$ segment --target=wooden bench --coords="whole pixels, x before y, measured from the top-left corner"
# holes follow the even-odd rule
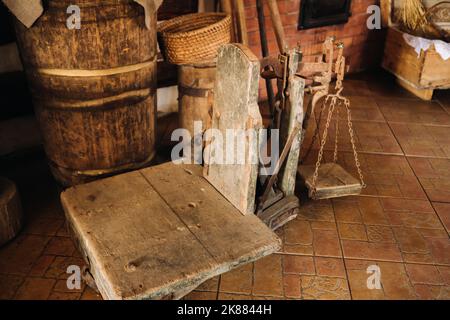
[[[243,215],[202,177],[202,167],[197,165],[178,165],[167,163],[161,165],[136,171],[71,188],[62,193],[61,197],[69,227],[84,257],[97,286],[104,299],[147,299],[180,298],[208,279],[277,251],[280,247],[280,239],[260,220],[254,215]]]

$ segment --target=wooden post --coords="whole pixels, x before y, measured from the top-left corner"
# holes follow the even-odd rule
[[[262,54],[263,58],[269,56],[269,52],[267,42],[267,37],[265,23],[263,4],[263,0],[256,0],[256,4],[258,16],[258,19],[260,38]],[[271,117],[272,119],[274,112],[273,108],[274,98],[274,93],[272,83],[270,79],[266,79],[266,89],[269,102]]]
[[[233,8],[231,0],[221,0],[220,2],[221,6],[221,10],[226,13],[230,15],[232,19],[232,27],[231,34],[232,42],[235,42],[238,37],[238,36],[236,33],[236,20],[233,12]]]

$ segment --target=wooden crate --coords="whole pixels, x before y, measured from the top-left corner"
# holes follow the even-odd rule
[[[407,44],[403,37],[403,33],[397,27],[393,26],[388,29],[383,62],[381,66],[396,76],[400,85],[417,96],[425,100],[431,100],[434,89],[445,89],[450,88],[450,59],[444,61],[435,50],[433,46],[429,48],[426,52],[422,51],[419,57],[412,46]]]

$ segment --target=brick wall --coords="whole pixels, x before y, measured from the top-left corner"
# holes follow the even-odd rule
[[[346,24],[303,30],[297,30],[298,20],[299,16],[300,0],[277,0],[284,28],[290,47],[295,47],[298,42],[301,46],[305,59],[310,60],[311,55],[317,54],[321,52],[321,44],[327,36],[336,36],[338,40],[343,41],[345,45],[345,54],[348,60],[350,67],[350,72],[355,72],[367,69],[379,65],[383,49],[384,39],[384,32],[380,30],[369,30],[366,25],[368,14],[366,13],[368,5],[379,4],[379,0],[352,0],[352,15]],[[260,39],[258,25],[256,5],[256,0],[245,0],[247,24],[249,36],[249,43],[251,48],[254,53],[261,57]],[[266,3],[264,9],[269,51],[271,55],[277,54],[278,50],[272,27],[269,10]]]

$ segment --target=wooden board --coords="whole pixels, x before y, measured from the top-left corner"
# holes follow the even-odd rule
[[[257,215],[261,220],[273,230],[275,230],[281,227],[290,221],[294,220],[298,216],[299,200],[296,196],[291,195],[283,198],[275,203],[271,206],[266,209],[260,214]]]
[[[289,136],[295,127],[296,123],[303,123],[304,116],[303,101],[305,84],[305,80],[295,74],[297,71],[300,60],[300,53],[296,50],[292,50],[289,54],[289,66],[290,74],[288,78],[288,88],[289,96],[287,101],[285,110],[282,113],[280,135],[280,149],[282,150],[287,141]],[[278,185],[285,195],[286,196],[294,195],[295,189],[297,169],[301,145],[301,138],[302,132],[300,131],[293,141],[290,151],[283,166],[280,171]]]
[[[229,44],[221,47],[219,51],[214,97],[212,128],[218,130],[225,138],[229,129],[240,130],[254,130],[257,138],[263,126],[262,119],[257,102],[260,67],[259,59],[245,46],[237,44]],[[249,159],[258,158],[259,153],[258,142],[250,143],[248,138],[245,142],[245,150],[246,160],[244,164],[223,164],[211,163],[205,167],[205,178],[238,209],[244,214],[254,214],[255,209],[256,184],[259,164],[256,160],[253,164]],[[206,159],[212,159],[213,148],[209,148],[210,152],[206,154]],[[222,155],[227,156],[225,142],[222,149]],[[235,155],[238,144],[235,137]]]
[[[316,194],[314,195],[314,199],[325,199],[353,195],[357,195],[361,193],[362,187],[359,181],[339,165],[335,163],[325,163],[320,166],[316,187]],[[312,197],[312,183],[315,166],[313,165],[302,165],[298,167],[298,172],[309,191],[309,196]]]
[[[99,291],[105,299],[159,299],[169,296],[177,296],[180,291],[186,293],[208,279],[272,253],[280,248],[280,239],[254,215],[244,216],[202,177],[202,167],[195,165],[177,165],[170,163],[161,165],[74,187],[64,192],[61,197],[70,228],[89,266]]]

